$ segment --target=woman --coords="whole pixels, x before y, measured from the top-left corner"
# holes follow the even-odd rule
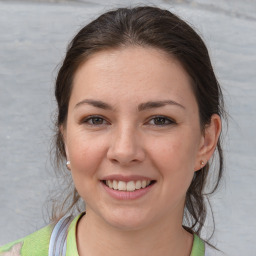
[[[218,154],[219,168],[210,172],[216,172],[216,180],[209,181],[213,192],[217,187],[222,175],[222,151],[219,137],[221,130],[221,118],[223,111],[222,93],[213,71],[207,50],[202,40],[190,26],[169,11],[151,7],[139,7],[128,9],[118,9],[104,14],[81,30],[74,38],[69,46],[66,56],[57,76],[55,92],[58,105],[57,132],[56,136],[57,158],[60,162],[65,161],[74,183],[73,202],[64,201],[62,208],[54,218],[52,224],[23,239],[16,241],[1,248],[1,255],[168,255],[207,255],[208,246],[199,236],[206,218],[205,189],[211,158],[216,150]],[[86,205],[86,214],[82,213],[75,217],[63,217],[77,205],[80,197]]]

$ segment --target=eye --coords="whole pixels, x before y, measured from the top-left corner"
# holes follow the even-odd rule
[[[85,123],[89,125],[99,126],[102,125],[108,124],[108,123],[103,117],[99,116],[90,116],[83,120],[83,123]]]
[[[171,119],[164,116],[157,116],[153,117],[153,118],[149,120],[148,124],[158,126],[164,126],[169,125],[177,123]]]

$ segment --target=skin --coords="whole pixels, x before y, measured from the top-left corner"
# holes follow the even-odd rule
[[[201,168],[200,160],[207,162],[213,154],[221,128],[221,123],[218,115],[213,115],[211,122],[202,133],[200,125],[197,102],[193,93],[189,76],[177,60],[154,48],[129,47],[99,52],[95,54],[80,67],[75,74],[68,112],[67,122],[61,129],[63,133],[66,149],[67,159],[71,162],[70,166],[73,179],[77,190],[86,203],[86,216],[81,219],[77,228],[77,241],[79,255],[185,255],[190,255],[194,237],[182,228],[185,195],[195,172]],[[120,175],[128,178],[132,175],[139,175],[155,181],[148,192],[140,198],[133,200],[121,200],[111,197],[105,190],[101,180],[108,175]],[[92,103],[91,100],[104,102],[103,105]],[[166,104],[143,104],[162,101]]]

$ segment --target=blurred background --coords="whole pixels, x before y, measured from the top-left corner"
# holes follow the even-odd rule
[[[207,44],[217,76],[223,88],[227,110],[230,115],[228,131],[223,133],[225,145],[224,151],[226,159],[225,178],[218,193],[212,199],[213,208],[216,224],[216,231],[212,242],[227,255],[234,256],[243,255],[256,256],[256,245],[255,241],[256,225],[256,119],[256,0],[179,0],[155,0],[147,1],[111,0],[107,1],[101,0],[36,0],[24,1],[0,0],[0,245],[24,236],[44,226],[47,221],[43,209],[46,200],[54,184],[54,172],[50,159],[50,148],[53,131],[55,104],[53,93],[54,82],[58,65],[64,56],[67,44],[81,27],[108,9],[118,7],[148,4],[166,8],[179,15],[195,27]]]

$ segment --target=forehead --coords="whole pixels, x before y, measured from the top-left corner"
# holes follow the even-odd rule
[[[189,76],[177,59],[168,55],[164,52],[155,48],[145,47],[129,47],[125,48],[113,49],[99,52],[93,55],[80,66],[75,75],[73,83],[73,89],[71,99],[82,100],[83,97],[91,97],[96,98],[100,97],[107,99],[111,96],[124,100],[125,97],[130,97],[130,101],[143,97],[146,100],[153,100],[170,96],[179,100],[185,101],[190,97],[194,98],[190,78]]]

